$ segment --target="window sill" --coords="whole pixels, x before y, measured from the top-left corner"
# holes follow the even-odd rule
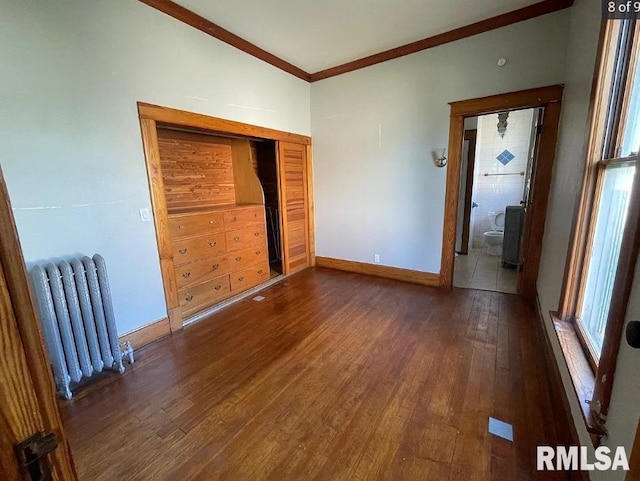
[[[573,324],[569,322],[558,320],[558,314],[552,311],[550,314],[554,325],[554,329],[558,338],[570,375],[581,410],[583,420],[588,432],[594,435],[602,435],[602,426],[598,426],[596,422],[592,419],[592,415],[588,401],[592,400],[595,383],[595,376],[588,359],[583,349]],[[596,441],[592,435],[592,440]]]

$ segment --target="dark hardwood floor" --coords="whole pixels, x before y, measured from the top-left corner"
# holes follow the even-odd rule
[[[457,289],[449,291],[330,270],[308,270],[263,291],[264,301],[245,300],[172,336],[137,351],[137,362],[122,376],[114,375],[79,390],[72,401],[59,401],[81,480],[319,480],[424,480],[429,481],[566,479],[535,471],[535,445],[556,443],[557,436],[542,348],[532,310],[516,296],[491,292]],[[487,433],[489,415],[514,425],[514,444]]]

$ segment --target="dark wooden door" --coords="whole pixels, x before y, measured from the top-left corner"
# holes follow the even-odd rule
[[[538,113],[533,158],[529,180],[529,185],[525,201],[525,220],[520,250],[521,259],[518,278],[518,293],[526,298],[535,300],[537,289],[536,284],[538,275],[549,194],[550,189],[561,106],[558,101],[545,106],[541,113]]]
[[[54,480],[73,481],[77,479],[72,457],[56,403],[55,392],[51,371],[47,361],[28,283],[25,266],[19,243],[6,187],[0,169],[0,353],[0,452],[0,471],[3,480],[35,479],[30,474],[26,474],[14,452],[15,445],[38,433],[45,435],[56,435],[58,447],[43,458]]]
[[[470,234],[471,212],[473,206],[472,202],[473,198],[473,183],[475,164],[475,156],[477,137],[477,129],[464,131],[464,140],[468,143],[466,175],[463,177],[464,185],[460,187],[464,189],[464,202],[462,226],[461,254],[467,255],[469,248],[471,233]]]

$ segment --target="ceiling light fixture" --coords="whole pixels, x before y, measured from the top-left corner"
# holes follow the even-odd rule
[[[508,124],[508,120],[509,112],[502,112],[504,113],[499,113],[498,116],[497,131],[501,138],[503,138],[506,133]]]

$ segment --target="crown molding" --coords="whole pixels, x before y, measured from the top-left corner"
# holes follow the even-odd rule
[[[248,41],[170,0],[138,0],[164,13],[207,34],[292,75],[308,82],[315,82],[364,68],[452,42],[568,8],[573,5],[574,0],[547,0],[443,33],[356,60],[311,74],[253,44]]]
[[[398,47],[321,71],[311,74],[311,82],[314,82],[357,70],[418,52],[496,29],[568,8],[573,5],[574,0],[544,0],[544,1],[456,29]]]
[[[216,24],[184,7],[170,0],[139,0],[139,1],[184,23],[244,52],[292,75],[308,82],[310,81],[310,74],[290,63],[274,55]]]

